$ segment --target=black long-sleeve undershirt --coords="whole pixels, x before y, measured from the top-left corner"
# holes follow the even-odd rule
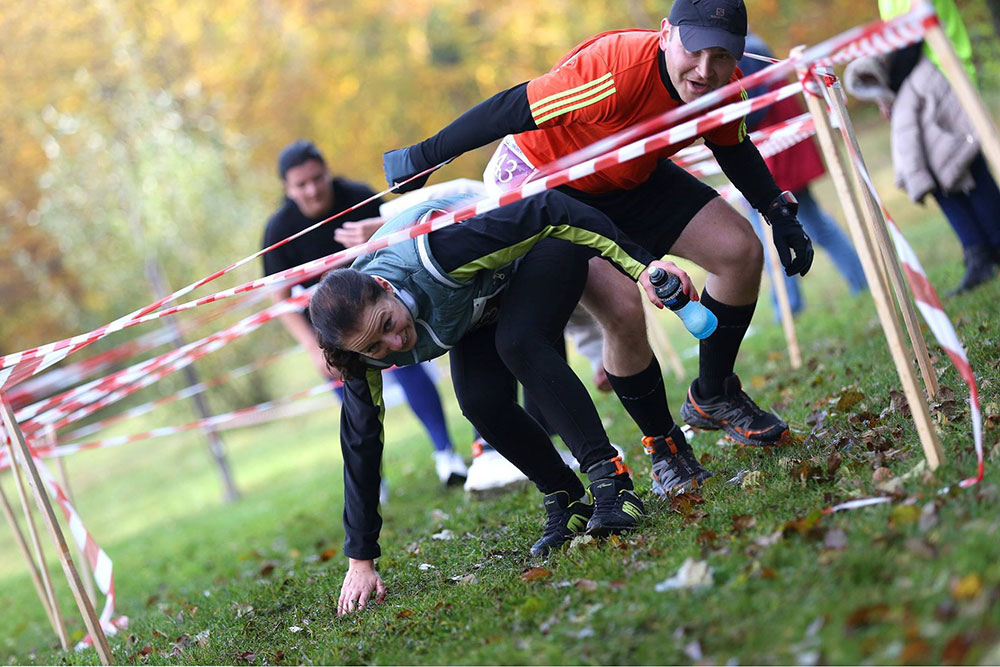
[[[468,110],[447,126],[433,136],[415,145],[417,155],[424,160],[424,165],[416,164],[417,170],[423,170],[508,135],[538,129],[531,114],[527,93],[527,81],[495,95]]]
[[[741,143],[730,146],[719,146],[706,140],[706,144],[713,153],[722,170],[732,183],[757,210],[763,212],[781,193],[759,151],[749,138],[745,137]]]

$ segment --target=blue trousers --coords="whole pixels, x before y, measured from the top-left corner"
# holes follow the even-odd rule
[[[964,248],[972,246],[985,246],[1000,250],[1000,191],[990,172],[981,152],[970,166],[970,172],[975,181],[975,186],[969,193],[959,192],[948,195],[936,190],[933,194]]]

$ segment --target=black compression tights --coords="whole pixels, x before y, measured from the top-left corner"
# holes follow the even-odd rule
[[[527,475],[544,494],[566,489],[573,498],[584,493],[578,478],[562,461],[544,430],[517,403],[516,384],[519,380],[578,460],[584,472],[593,465],[616,456],[587,390],[557,350],[567,319],[579,299],[587,274],[587,261],[592,252],[562,240],[548,239],[535,246],[520,262],[503,297],[498,322],[466,335],[450,352],[453,381],[462,412],[491,445]]]

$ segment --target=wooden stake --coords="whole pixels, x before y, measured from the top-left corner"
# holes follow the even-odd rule
[[[60,636],[60,626],[53,613],[36,563],[32,555],[8,500],[0,485],[0,505],[13,533],[16,542],[28,567],[32,581],[43,607],[55,633]],[[63,646],[63,650],[68,650],[68,646]]]
[[[57,548],[57,554],[78,607],[83,617],[84,623],[94,642],[94,646],[103,665],[109,665],[111,661],[111,651],[95,610],[86,594],[64,537],[33,459],[6,396],[0,392],[0,413],[11,437],[8,444],[13,459],[15,442],[35,496],[36,503],[42,512],[43,519]]]
[[[931,363],[907,281],[904,276],[882,211],[874,197],[861,177],[859,168],[851,171],[856,174],[855,181],[859,189],[864,207],[862,211],[879,248],[899,305],[902,312],[907,331],[928,395],[933,398],[940,392],[935,371]],[[843,129],[859,161],[864,164],[859,144],[847,111],[845,94],[841,85],[837,81],[830,89],[830,97],[843,125]]]
[[[982,151],[992,169],[995,180],[1000,180],[1000,137],[982,100],[972,83],[962,63],[940,25],[936,24],[925,31],[925,39],[937,56],[948,79],[980,142]]]
[[[840,163],[833,131],[825,107],[818,98],[807,92],[804,97],[816,125],[817,135],[830,172],[845,208],[845,214],[873,297],[880,322],[895,366],[905,393],[929,467],[933,470],[939,466],[943,455],[924,397],[909,361],[899,321],[887,286],[880,271],[876,258],[878,254],[865,232],[857,213],[846,205],[851,199],[848,181]]]
[[[773,242],[773,235],[770,225],[762,222],[762,226],[766,239],[764,245],[769,257],[769,273],[772,285],[776,295],[790,361],[791,369],[796,370],[802,367],[801,354],[793,319],[785,276],[778,254]]]
[[[684,378],[685,374],[682,362],[675,348],[658,320],[658,311],[648,300],[644,292],[641,297],[646,312],[647,330],[650,335],[652,346],[655,350],[657,358],[666,360],[674,374],[680,379]]]
[[[75,540],[71,540],[72,547],[77,558],[81,564],[81,576],[85,589],[92,604],[96,604],[97,599],[96,590],[93,573],[89,563],[85,555]],[[76,502],[71,489],[64,457],[57,457],[57,464],[61,483],[64,491],[71,504],[76,506]],[[49,441],[54,447],[55,439],[53,436]]]
[[[21,477],[21,473],[14,447],[16,436],[13,430],[7,425],[6,413],[3,419],[9,437],[6,442],[11,463],[12,475],[26,521],[27,530],[32,543],[45,597],[43,603],[46,608],[52,612],[56,632],[59,638],[62,649],[66,651],[70,649],[69,639],[65,629],[64,621],[56,598],[50,574],[48,570],[43,547],[36,527],[24,483]],[[4,396],[4,407],[8,406]]]

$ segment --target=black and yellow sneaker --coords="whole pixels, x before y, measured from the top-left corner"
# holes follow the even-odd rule
[[[790,438],[790,432],[786,423],[775,415],[759,408],[742,389],[740,381],[735,373],[724,379],[723,394],[709,397],[701,396],[698,391],[698,379],[693,380],[681,409],[681,416],[685,422],[694,428],[706,430],[724,430],[728,438],[741,445],[760,447],[767,447],[786,444]]]
[[[642,441],[645,449],[652,461],[653,492],[661,496],[668,496],[697,489],[707,479],[713,476],[713,473],[703,468],[679,426],[675,424],[667,436],[644,437]]]
[[[594,499],[594,511],[587,525],[586,534],[599,537],[620,533],[635,528],[645,513],[644,505],[633,489],[633,484],[627,468],[622,464],[621,457],[615,458],[592,467],[587,473],[590,480],[590,492]]]
[[[530,549],[531,556],[544,557],[552,550],[560,547],[575,536],[584,532],[593,513],[593,502],[588,493],[586,499],[571,500],[568,491],[558,491],[544,496],[543,504],[547,514],[547,520],[543,535]]]

